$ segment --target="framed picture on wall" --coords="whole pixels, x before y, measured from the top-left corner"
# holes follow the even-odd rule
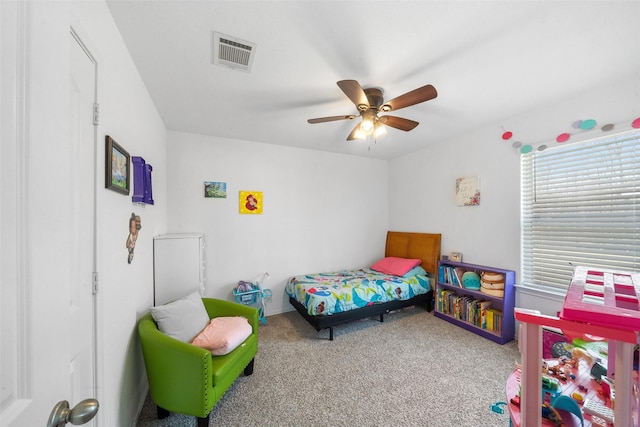
[[[451,261],[462,262],[462,253],[458,252],[451,252],[449,256],[449,258]]]
[[[130,191],[130,156],[128,152],[107,134],[105,141],[106,152],[105,161],[105,187],[122,194],[129,195]]]
[[[263,193],[256,191],[239,191],[239,214],[262,214],[263,208]]]
[[[455,193],[457,206],[476,206],[480,204],[480,197],[479,176],[470,176],[456,179]]]
[[[218,182],[204,181],[204,198],[227,198],[227,187],[226,182]]]

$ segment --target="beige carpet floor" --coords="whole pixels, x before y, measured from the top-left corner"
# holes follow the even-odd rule
[[[493,403],[506,400],[505,385],[507,377],[520,357],[516,342],[500,345],[439,319],[421,307],[413,307],[387,314],[381,324],[377,319],[366,319],[336,327],[334,341],[328,341],[328,330],[317,332],[295,311],[268,317],[266,326],[260,326],[259,347],[253,375],[239,378],[213,410],[210,417],[210,426],[350,426],[505,427],[509,425],[508,414],[496,414],[490,408]],[[155,406],[148,398],[139,418],[138,426],[196,426],[195,418],[177,414],[157,421]]]

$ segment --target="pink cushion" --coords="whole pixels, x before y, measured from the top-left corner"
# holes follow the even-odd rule
[[[423,262],[419,259],[412,259],[393,257],[387,257],[380,260],[374,264],[371,268],[372,269],[379,272],[398,276],[402,276],[415,267]]]
[[[232,351],[241,344],[244,340],[250,336],[252,332],[252,328],[248,321],[245,317],[237,316],[235,317],[221,317],[213,318],[204,329],[193,340],[191,344],[207,349],[214,355],[225,355]]]

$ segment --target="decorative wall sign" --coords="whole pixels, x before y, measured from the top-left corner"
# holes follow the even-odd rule
[[[130,188],[130,157],[129,153],[109,136],[105,136],[105,188],[107,188],[129,196]]]
[[[262,192],[252,191],[239,191],[239,214],[261,214],[263,209],[263,196]]]
[[[141,219],[139,215],[132,213],[129,219],[129,234],[127,238],[126,245],[128,252],[128,259],[127,257],[128,264],[131,264],[134,256],[134,252],[135,246],[138,236],[139,231],[141,228]]]
[[[465,177],[456,179],[456,202],[457,206],[472,206],[479,205],[480,200],[479,177],[475,176]]]
[[[152,191],[152,173],[153,167],[144,160],[144,158],[137,156],[132,156],[131,160],[133,168],[134,188],[132,199],[133,202],[138,203],[144,203],[153,205],[154,203]]]
[[[204,198],[227,198],[227,186],[225,182],[208,182],[204,181]]]

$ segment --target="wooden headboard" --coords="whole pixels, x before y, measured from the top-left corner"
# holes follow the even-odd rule
[[[441,234],[435,234],[388,231],[387,236],[385,252],[385,256],[420,259],[422,260],[422,267],[435,278],[437,278],[438,262],[440,256]]]

